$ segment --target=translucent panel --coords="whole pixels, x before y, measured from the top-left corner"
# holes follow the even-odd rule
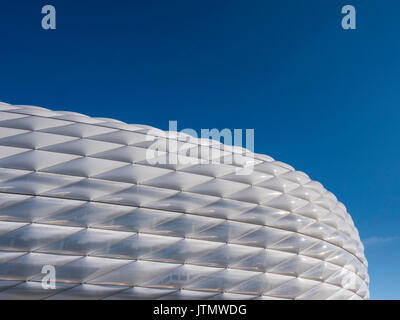
[[[74,112],[60,111],[58,115],[54,116],[54,118],[72,121],[90,124],[94,124],[101,123],[102,121],[95,118],[91,118],[82,114]]]
[[[42,150],[55,152],[62,153],[73,154],[82,156],[86,156],[103,151],[115,149],[120,147],[120,145],[106,142],[103,142],[86,139],[80,139],[74,140],[69,142],[53,145],[42,148]]]
[[[23,227],[27,225],[27,223],[11,222],[6,222],[0,221],[0,236],[6,235],[7,234],[13,231]]]
[[[24,175],[31,173],[31,171],[22,170],[10,169],[2,168],[0,171],[0,182],[6,182],[7,180],[11,180]],[[3,192],[5,191],[3,188]]]
[[[359,276],[363,279],[366,280],[368,277],[367,269],[363,263],[359,260],[358,259],[354,259],[352,262],[354,269],[358,276]]]
[[[51,174],[35,172],[30,174],[24,175],[20,177],[6,182],[0,183],[0,191],[5,192],[18,193],[36,195],[44,193],[47,191],[65,186],[72,184],[81,180],[83,178],[77,177],[59,176]]]
[[[256,184],[259,187],[261,187],[272,190],[275,190],[282,193],[287,193],[299,187],[299,184],[283,179],[277,177],[273,177],[273,178],[265,180]]]
[[[296,189],[289,192],[289,194],[295,197],[300,198],[307,201],[314,201],[314,200],[319,198],[320,197],[320,193],[317,192],[312,190],[313,189],[302,187],[304,186],[300,186],[300,187]]]
[[[319,222],[315,222],[309,225],[308,225],[301,229],[301,232],[310,236],[315,237],[321,239],[327,239],[336,230],[326,225]]]
[[[291,213],[279,219],[274,221],[273,226],[282,229],[293,231],[298,231],[307,226],[315,222],[315,220],[309,218],[294,214]]]
[[[80,283],[89,281],[90,279],[94,279],[101,276],[114,270],[119,269],[125,265],[126,265],[132,262],[128,260],[111,259],[92,257],[83,257],[73,262],[61,267],[56,269],[57,282],[76,283]],[[33,280],[39,280],[39,277],[38,277]]]
[[[220,161],[220,158],[231,153],[224,151],[220,149],[215,146],[208,146],[196,145],[195,147],[187,146],[187,150],[184,150],[186,155],[203,160],[200,162],[209,163],[216,163]],[[181,149],[179,153],[182,153]],[[196,143],[196,141],[193,142]]]
[[[255,152],[254,157],[257,159],[267,162],[272,162],[274,159],[271,157],[267,155],[263,154],[256,153]]]
[[[229,221],[222,221],[222,222],[215,226],[207,229],[201,232],[192,235],[194,238],[199,239],[212,241],[223,242],[229,242],[234,240],[246,234],[254,231],[260,228],[259,226],[255,225]]]
[[[281,175],[281,177],[290,181],[301,184],[302,185],[307,183],[310,182],[310,178],[304,173],[300,171],[290,171]]]
[[[290,259],[269,269],[268,272],[298,277],[305,273],[309,270],[313,268],[317,265],[323,263],[318,260],[311,258],[297,255]]]
[[[247,295],[231,293],[221,293],[210,298],[209,300],[251,300],[257,297],[258,296],[252,295]]]
[[[111,160],[124,162],[131,163],[139,162],[147,159],[147,149],[129,146],[121,147],[107,151],[95,153],[91,155],[92,157]]]
[[[237,285],[241,282],[248,280],[253,277],[257,276],[257,273],[245,271],[237,270],[223,270],[202,280],[200,280],[186,286],[187,289],[205,290],[214,291],[226,291]]]
[[[9,288],[11,288],[21,283],[23,283],[19,280],[9,281],[4,281],[0,280],[0,292],[4,291]],[[7,298],[5,294],[3,300]]]
[[[345,221],[346,213],[347,215],[346,209],[341,207],[339,202],[338,204],[335,208],[335,209],[332,210],[332,213],[336,214],[339,217],[343,218]],[[349,225],[348,227],[350,227]]]
[[[111,258],[128,259],[141,259],[142,257],[158,251],[170,246],[177,242],[181,241],[181,238],[169,237],[165,237],[152,235],[142,234],[137,234],[121,241],[111,246],[101,250],[92,253],[92,255],[97,256],[102,256]]]
[[[323,260],[334,254],[338,251],[338,248],[328,243],[321,241],[319,242],[318,242],[313,246],[302,251],[302,255],[305,255],[317,258]]]
[[[359,239],[353,229],[352,226],[348,225],[346,221],[340,217],[337,217],[339,221],[338,225],[338,229],[355,241],[357,244],[357,246],[360,246],[359,241]]]
[[[128,289],[113,295],[105,299],[108,300],[154,300],[158,299],[175,291],[176,290],[164,289],[159,289],[139,287],[135,287]]]
[[[60,127],[51,128],[42,130],[42,131],[52,133],[54,133],[67,136],[71,136],[81,138],[89,137],[90,136],[113,132],[117,131],[116,130],[99,126],[87,125],[88,124],[78,123],[74,123],[72,124]]]
[[[283,240],[272,245],[270,248],[273,249],[292,252],[296,253],[300,253],[304,250],[316,244],[318,241],[314,239],[309,237],[296,234],[295,234]]]
[[[152,179],[147,180],[142,184],[158,187],[179,190],[184,190],[189,189],[194,186],[204,183],[212,179],[211,177],[204,176],[192,174],[181,172],[172,172],[165,175]]]
[[[233,200],[221,199],[207,206],[190,211],[195,214],[203,215],[220,218],[229,219],[234,217],[255,207],[257,205],[253,204],[245,203]]]
[[[152,178],[166,175],[172,171],[170,170],[140,165],[133,164],[135,165],[128,165],[103,173],[94,176],[99,179],[123,182],[135,184]]]
[[[320,284],[320,282],[309,280],[297,278],[295,278],[274,289],[270,290],[268,293],[268,295],[280,297],[285,298],[294,299],[307,291],[312,289]]]
[[[207,266],[216,267],[228,267],[236,262],[245,258],[251,256],[260,252],[260,249],[241,246],[237,246],[229,244],[230,245],[224,245],[216,250],[204,256],[199,258],[195,258],[189,261],[189,263]]]
[[[120,204],[124,205],[137,206],[141,206],[152,201],[159,200],[163,199],[176,193],[178,191],[158,189],[150,187],[138,186],[134,186],[125,190],[110,195],[101,197],[97,199],[97,201]]]
[[[12,109],[13,114],[14,113],[18,113],[26,115],[31,115],[47,117],[52,117],[59,116],[58,112],[51,111],[47,109],[39,107],[34,106],[20,105],[18,106],[13,106],[16,107]]]
[[[290,196],[286,194],[283,194],[282,196],[276,197],[271,200],[264,203],[267,206],[283,210],[290,211],[303,207],[308,204],[308,202],[304,200]]]
[[[47,299],[50,300],[96,300],[103,299],[118,293],[126,289],[126,287],[106,286],[90,285],[86,284],[82,284],[71,289],[63,291],[60,293],[52,296]]]
[[[131,145],[138,144],[147,140],[148,140],[147,136],[143,134],[139,133],[132,132],[126,131],[114,131],[116,132],[107,133],[99,135],[91,136],[90,139],[109,142],[114,143],[125,145]]]
[[[356,294],[355,294],[348,300],[362,300],[363,298]]]
[[[257,253],[247,258],[240,260],[236,263],[232,264],[231,268],[253,271],[265,272],[272,269],[276,266],[286,261],[293,259],[295,256],[294,254],[286,252],[282,252],[270,250],[260,250],[262,251],[257,251]]]
[[[158,225],[181,216],[180,213],[157,210],[150,209],[126,207],[120,206],[120,208],[128,209],[130,210],[126,214],[120,215],[112,220],[108,220],[102,223],[97,223],[93,225],[98,228],[108,229],[122,231],[137,232],[145,230],[150,230]],[[119,207],[114,205],[112,207],[114,208]]]
[[[337,266],[329,263],[324,262],[301,274],[301,277],[313,280],[320,281],[324,281],[326,280],[335,273],[339,271],[341,269]]]
[[[337,287],[327,284],[321,284],[304,293],[296,299],[311,300],[323,300],[328,299],[338,291]]]
[[[66,201],[69,206],[68,210],[60,210],[48,217],[41,219],[40,223],[70,226],[83,227],[87,227],[99,224],[103,221],[108,220],[126,213],[132,211],[132,208],[125,206],[119,206],[90,202],[77,201],[61,200]],[[73,206],[69,203],[78,204],[78,205]],[[56,199],[60,202],[60,199]]]
[[[261,227],[263,228],[259,228],[255,231],[245,235],[242,237],[233,241],[234,243],[242,245],[260,247],[264,248],[271,247],[276,243],[285,238],[293,234],[292,232],[276,229],[265,227]]]
[[[356,293],[363,284],[363,282],[359,277],[354,274],[351,274],[351,276],[347,276],[344,283],[343,284],[343,288],[354,292]]]
[[[24,227],[20,228],[16,231],[10,232],[0,238],[0,250],[19,250],[32,251],[69,236],[80,231],[80,228],[76,228],[60,226],[54,226],[35,224],[29,224]]]
[[[16,129],[12,128],[8,128],[0,127],[0,138],[2,139],[8,137],[12,137],[18,135],[24,134],[25,133],[29,133],[29,131],[25,130]],[[10,146],[9,144],[6,145]],[[1,145],[3,145],[2,143]]]
[[[183,212],[190,212],[195,210],[206,206],[218,200],[218,198],[207,196],[203,196],[185,192],[180,192],[178,193],[160,201],[151,202],[148,206],[152,208],[168,210]]]
[[[178,159],[178,155],[176,152],[175,154],[171,153],[166,153],[162,151],[157,151],[151,150],[148,154],[145,160],[138,162],[141,164],[156,167],[164,168],[172,170],[176,170],[183,171],[182,169],[192,166],[200,162],[195,158],[186,157],[182,155],[179,155],[179,161]]]
[[[323,218],[325,216],[329,214],[329,211],[319,206],[312,203],[309,203],[302,207],[295,209],[297,210],[292,210],[297,214],[305,216],[319,220]]]
[[[325,192],[325,188],[322,185],[322,184],[316,181],[309,181],[309,182],[303,185],[303,187],[310,189],[316,192],[321,194],[321,195]]]
[[[0,144],[2,145],[16,147],[32,149],[39,149],[39,148],[55,144],[57,144],[73,140],[74,138],[61,135],[50,134],[41,132],[27,132],[29,133],[24,133],[3,138],[0,139]]]
[[[232,166],[221,164],[223,163],[219,164],[208,163],[206,164],[202,164],[196,165],[182,169],[182,171],[192,173],[205,175],[213,177],[220,177],[227,174],[234,172],[236,168]]]
[[[149,260],[168,262],[181,263],[203,256],[208,253],[215,250],[222,245],[217,243],[205,241],[201,241],[190,239],[183,239],[167,247],[153,253],[144,256],[144,259]]]
[[[363,297],[369,294],[368,285],[364,282],[360,280],[359,280],[357,284],[359,287],[356,293],[361,297]]]
[[[69,284],[57,283],[56,288],[49,290],[44,289],[41,282],[23,282],[23,283],[8,289],[4,291],[0,292],[0,300],[33,300],[44,299],[60,292],[73,286],[73,285]]]
[[[59,120],[39,117],[34,116],[28,117],[29,116],[24,116],[8,113],[8,115],[13,115],[5,117],[3,112],[0,116],[1,121],[0,122],[0,126],[3,127],[13,128],[27,130],[36,131],[49,128],[56,127],[64,126],[70,124],[70,122],[66,121]]]
[[[235,292],[246,294],[268,294],[269,291],[293,279],[293,277],[279,275],[273,274],[263,273],[246,281],[229,290]]]
[[[320,220],[321,222],[332,227],[332,228],[341,229],[342,226],[346,223],[344,219],[335,215],[331,214],[324,217]]]
[[[20,119],[27,118],[27,119],[31,118],[25,115],[24,115],[1,111],[0,114],[0,127],[8,127],[12,128],[16,127],[12,125],[9,126],[5,125],[9,121],[15,119]],[[7,110],[6,104],[0,102],[0,110]],[[31,129],[25,129],[28,130],[33,130]]]
[[[331,300],[347,300],[351,299],[354,295],[354,293],[350,291],[343,289],[339,289],[341,290],[336,291],[336,293],[332,295],[328,298],[326,299]]]
[[[1,265],[0,266],[0,278],[4,280],[26,280],[31,278],[37,275],[37,280],[41,281],[45,274],[42,274],[42,270],[43,266],[47,265],[51,265],[55,267],[61,266],[69,263],[79,258],[80,257],[72,256],[55,255],[47,254],[31,253],[27,253],[18,258],[9,261]]]
[[[220,179],[212,179],[211,181],[204,183],[188,189],[189,192],[221,197],[227,196],[231,194],[235,193],[248,187],[248,185],[240,183],[233,182]]]
[[[343,233],[337,230],[336,231],[328,236],[325,240],[338,246],[343,247],[350,239]]]
[[[345,269],[340,269],[340,270],[329,277],[326,281],[328,283],[341,287],[346,283],[349,281],[351,281],[355,275],[354,275],[349,271]]]
[[[94,251],[112,246],[114,244],[132,235],[131,233],[102,230],[90,229],[86,229],[71,236],[55,242],[38,250],[41,252],[52,253],[65,254],[82,255],[86,255]]]
[[[9,157],[0,159],[0,167],[17,169],[35,171],[40,170],[59,164],[73,160],[80,157],[76,155],[70,155],[44,151],[38,150],[32,150]]]
[[[83,157],[78,159],[70,161],[45,169],[44,171],[52,173],[85,177],[89,177],[121,167],[126,165],[126,163],[87,157]]]
[[[178,218],[170,220],[155,227],[148,231],[154,234],[163,235],[183,237],[189,236],[216,225],[220,223],[220,220],[210,219],[212,218],[200,217],[191,215],[182,214]]]
[[[0,193],[0,210],[5,210],[9,207],[11,207],[14,205],[18,205],[19,203],[31,198],[33,198],[30,196],[15,194]]]
[[[250,168],[257,164],[263,162],[249,156],[245,156],[237,153],[234,153],[224,157],[221,159],[222,163],[227,164],[231,164],[240,168],[246,167],[250,167]]]
[[[264,173],[257,171],[253,171],[249,174],[245,174],[241,175],[242,174],[237,174],[238,172],[228,174],[221,177],[221,179],[225,179],[226,180],[239,182],[247,184],[254,185],[272,178],[273,176],[269,174]]]
[[[275,191],[253,186],[229,196],[230,199],[259,204],[268,203],[273,199],[281,195],[281,193],[276,191]]]
[[[135,146],[145,148],[152,150],[160,151],[165,152],[171,152],[176,153],[177,151],[178,141],[175,139],[166,139],[165,137],[161,137],[157,139],[152,135],[150,134],[149,136],[148,134],[146,139],[142,139],[142,140],[135,143],[134,144]],[[146,135],[142,134],[139,135],[145,137],[146,137]]]
[[[204,267],[188,265],[184,265],[171,271],[151,280],[144,283],[143,285],[151,287],[172,288],[182,288],[193,282],[207,277],[214,273],[221,271],[221,269],[217,268]]]
[[[273,297],[265,295],[261,296],[260,296],[254,299],[255,300],[291,300],[289,299],[281,298],[277,297]]]
[[[334,254],[330,255],[326,260],[326,261],[343,266],[345,266],[349,264],[354,258],[350,253],[343,250],[337,250]]]
[[[261,172],[268,173],[268,174],[276,176],[281,175],[289,171],[289,170],[276,164],[268,162],[263,162],[256,165],[255,165],[254,169]]]
[[[68,198],[72,199],[87,200],[92,200],[106,196],[106,195],[115,193],[129,188],[131,185],[120,183],[114,182],[110,182],[88,178],[82,178],[76,183],[70,184],[64,187],[51,190],[47,192],[43,192],[42,195],[46,196]]]
[[[30,150],[31,149],[12,147],[4,146],[0,146],[0,159],[20,154]]]
[[[234,217],[235,220],[245,222],[257,224],[262,225],[267,225],[272,226],[275,221],[283,217],[290,212],[277,209],[264,206],[257,206],[250,210],[239,215]]]
[[[322,207],[329,211],[334,209],[336,206],[336,199],[335,201],[328,198],[326,193],[323,195],[325,195],[324,197],[320,197],[312,202]]]
[[[183,290],[179,290],[169,294],[161,297],[159,300],[204,300],[209,299],[217,294],[215,293],[217,292],[207,292],[199,291]]]
[[[12,260],[13,260],[25,254],[25,252],[16,252],[4,251],[0,251],[0,265]]]
[[[0,219],[4,220],[8,220],[28,222],[34,222],[38,220],[46,217],[55,215],[63,212],[72,210],[82,204],[81,202],[61,199],[55,199],[40,197],[30,197],[25,200],[21,199],[21,201],[5,208],[0,208]]]
[[[137,262],[132,262],[125,266],[101,276],[92,277],[90,283],[103,284],[107,284],[120,285],[122,284],[131,286],[135,285],[139,285],[152,279],[162,274],[169,272],[174,269],[179,268],[179,265],[170,263],[163,263],[144,261],[135,261]]]
[[[0,102],[0,110],[14,110],[18,109],[18,107],[2,102]]]

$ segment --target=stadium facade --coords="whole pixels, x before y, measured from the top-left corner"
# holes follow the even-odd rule
[[[111,119],[87,117],[81,114],[0,103],[0,299],[369,299],[367,263],[357,229],[343,204],[320,184],[288,165],[264,155],[250,154],[242,149],[223,145],[214,140],[196,139],[180,133],[165,132],[144,125],[131,125]],[[54,268],[54,280],[44,283],[50,269]],[[181,150],[185,150],[183,158],[171,162]],[[251,164],[252,172],[245,172]]]

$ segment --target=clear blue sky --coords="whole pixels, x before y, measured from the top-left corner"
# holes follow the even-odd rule
[[[178,128],[255,128],[255,151],[288,163],[321,182],[347,206],[365,242],[371,280],[371,297],[377,299],[400,299],[400,160],[400,2],[393,0],[347,1],[295,0],[266,1],[224,0],[131,1],[3,0],[0,5],[0,101],[16,104],[28,104],[79,112],[94,116],[115,118],[130,123],[141,123],[167,129],[169,120],[178,120]],[[41,30],[41,7],[50,3],[57,8],[57,31]],[[341,27],[341,7],[348,3],[357,8],[357,30],[344,31]]]

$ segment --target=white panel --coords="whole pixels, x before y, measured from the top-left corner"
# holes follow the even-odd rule
[[[107,160],[85,157],[70,161],[45,169],[44,171],[57,174],[70,175],[86,177],[89,177],[121,167],[126,165],[126,163]]]
[[[75,155],[62,154],[58,153],[42,151],[38,150],[32,150],[9,157],[0,160],[0,167],[27,170],[35,171],[44,169],[55,165],[64,163],[79,158],[79,156]]]
[[[96,300],[103,299],[118,293],[128,288],[125,287],[107,286],[98,286],[83,284],[68,290],[63,291],[60,293],[55,295],[48,298],[48,300]]]

